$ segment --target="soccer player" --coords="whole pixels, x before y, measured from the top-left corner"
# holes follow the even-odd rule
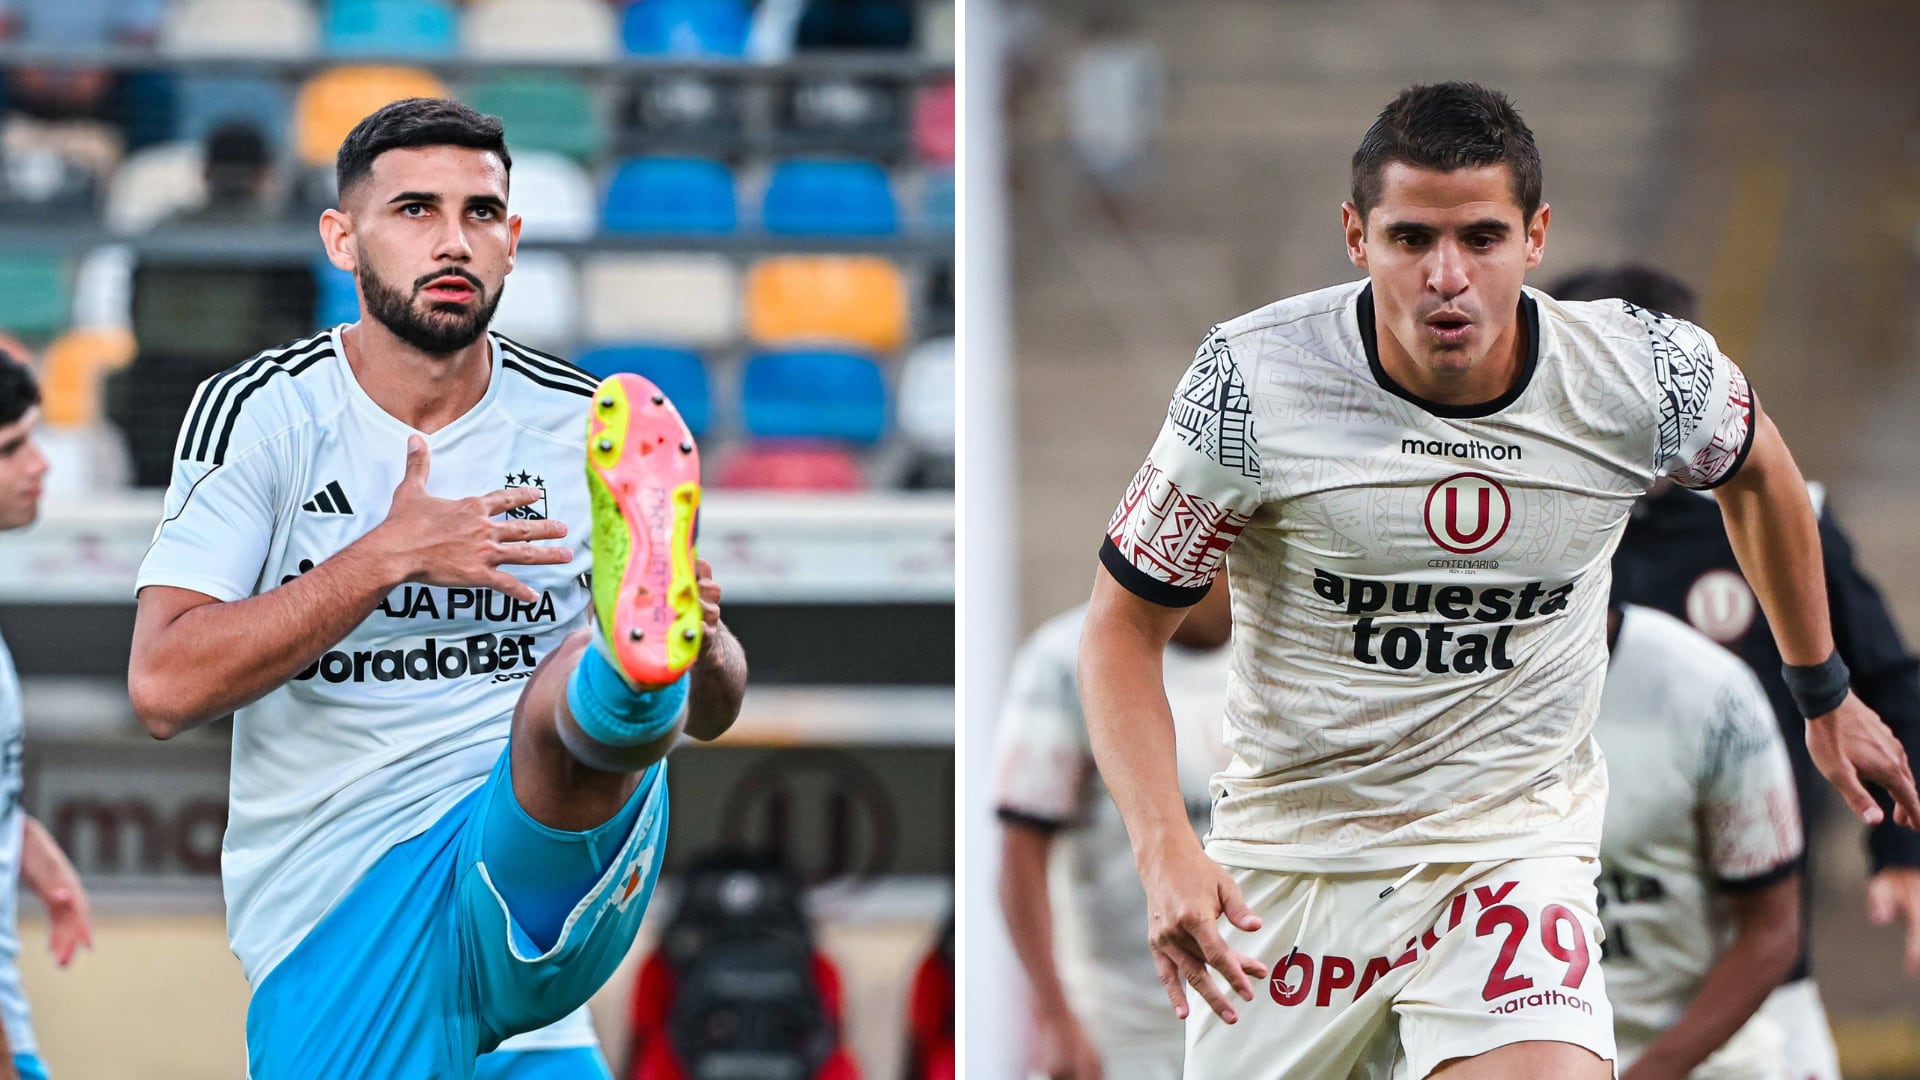
[[[1610,785],[1601,844],[1599,896],[1605,939],[1603,967],[1613,1008],[1622,1080],[1805,1080],[1787,1070],[1783,1033],[1760,1008],[1793,965],[1799,943],[1799,880],[1803,842],[1786,748],[1759,682],[1738,658],[1664,612],[1616,603],[1607,615],[1610,659],[1594,733],[1608,765]]]
[[[1183,980],[1211,1006],[1190,1025],[1187,1075],[1247,1080],[1371,1075],[1598,1078],[1610,1075],[1615,1040],[1601,973],[1594,882],[1607,775],[1591,733],[1604,674],[1608,561],[1632,503],[1661,475],[1719,492],[1730,535],[1779,634],[1816,760],[1863,819],[1881,816],[1862,780],[1890,788],[1902,821],[1920,821],[1920,800],[1898,742],[1846,686],[1827,625],[1816,526],[1797,467],[1739,371],[1696,326],[1617,302],[1563,305],[1522,285],[1544,253],[1550,216],[1532,135],[1505,96],[1467,83],[1410,87],[1383,110],[1356,152],[1343,222],[1349,258],[1368,278],[1280,301],[1213,329],[1177,390],[1164,427],[1110,523],[1082,640],[1081,687],[1096,759],[1127,824],[1150,905],[1155,963],[1177,1014],[1186,1014]],[[1175,773],[1159,653],[1181,613],[1217,575],[1231,548],[1235,632],[1227,711],[1234,762],[1213,780],[1214,819],[1204,851],[1188,827]]]
[[[1817,833],[1823,801],[1806,748],[1804,723],[1780,674],[1780,651],[1733,554],[1714,502],[1684,488],[1658,485],[1636,505],[1614,561],[1617,594],[1626,601],[1657,609],[1684,620],[1743,659],[1760,679],[1785,738],[1808,837]],[[1830,616],[1836,649],[1850,671],[1852,687],[1900,738],[1911,761],[1920,751],[1920,665],[1910,653],[1879,591],[1853,557],[1853,546],[1818,484],[1808,484],[1809,495],[1818,518]],[[1812,874],[1801,874],[1801,951],[1785,983],[1769,999],[1764,1011],[1787,1034],[1785,1052],[1794,1080],[1839,1080],[1837,1051],[1809,961]],[[1906,971],[1920,974],[1920,834],[1885,819],[1867,832],[1872,875],[1867,886],[1869,916],[1876,922],[1906,921]],[[1588,300],[1616,298],[1691,320],[1698,304],[1692,290],[1679,279],[1645,266],[1577,270],[1548,288],[1556,298]]]
[[[1033,1070],[1047,1077],[1069,1080],[1179,1080],[1184,1052],[1183,1028],[1166,1012],[1150,959],[1136,945],[1147,924],[1146,904],[1122,823],[1094,768],[1076,684],[1075,664],[1085,610],[1083,606],[1049,619],[1017,655],[999,729],[996,806],[1002,827],[1001,905],[1012,942],[1027,975],[1033,1008]],[[1207,783],[1226,762],[1223,728],[1231,615],[1224,584],[1216,583],[1205,600],[1189,609],[1167,648],[1164,673],[1175,726],[1181,792],[1195,833],[1204,835],[1210,811]],[[1055,946],[1054,896],[1049,884],[1049,859],[1057,836],[1068,841],[1070,881],[1062,902],[1078,932],[1065,979]]]
[[[736,718],[747,670],[739,644],[719,621],[718,590],[692,556],[690,537],[698,494],[697,452],[672,406],[637,377],[617,376],[599,387],[573,367],[487,331],[519,241],[520,219],[508,213],[510,159],[499,122],[449,100],[409,99],[379,109],[349,133],[337,156],[338,203],[319,222],[329,260],[355,275],[363,318],[259,355],[203,383],[182,426],[164,518],[142,567],[129,684],[137,716],[160,739],[234,712],[230,818],[222,855],[231,944],[253,989],[246,1027],[252,1077],[470,1077],[479,1053],[578,1010],[628,951],[658,873],[667,830],[665,755],[680,732],[712,739]],[[579,1044],[516,1063],[512,1075],[608,1075],[596,1050]]]
[[[0,640],[0,739],[4,743],[0,766],[0,881],[7,884],[0,888],[0,1080],[45,1080],[48,1074],[39,1057],[30,1012],[19,977],[16,891],[11,884],[16,878],[33,890],[47,908],[51,929],[51,945],[58,963],[65,967],[79,946],[92,944],[88,900],[73,867],[46,829],[22,809],[24,722],[18,676],[4,642]],[[39,419],[39,392],[32,372],[23,364],[0,351],[0,532],[20,528],[35,521],[48,462],[32,438]]]

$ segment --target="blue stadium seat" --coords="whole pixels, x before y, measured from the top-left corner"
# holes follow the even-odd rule
[[[742,411],[747,431],[758,438],[836,439],[870,445],[882,435],[886,420],[886,393],[879,365],[866,357],[841,353],[809,352],[760,353],[748,360],[742,382]]]
[[[955,226],[955,200],[956,196],[955,177],[953,170],[942,170],[928,174],[922,196],[922,225],[929,231],[943,231],[951,233]]]
[[[271,78],[238,76],[185,76],[178,81],[175,138],[202,143],[214,129],[230,121],[248,122],[263,134],[271,146],[283,145],[293,109],[293,94],[283,82]]]
[[[694,435],[703,436],[710,420],[711,406],[708,374],[703,359],[693,351],[666,347],[633,345],[615,345],[595,348],[575,357],[574,363],[599,380],[624,371],[638,374],[653,382],[674,404]]]
[[[626,52],[638,55],[706,56],[738,57],[744,54],[751,18],[745,5],[736,0],[634,0],[626,8],[621,29]]]
[[[360,318],[359,301],[353,274],[337,269],[324,256],[314,259],[313,266],[316,288],[315,321],[317,329],[355,321]]]
[[[886,171],[875,162],[800,160],[783,162],[775,167],[765,193],[762,220],[767,231],[779,234],[890,235],[899,231],[898,212]]]
[[[335,56],[430,57],[452,55],[456,45],[456,18],[451,6],[442,0],[330,0],[324,17],[323,48]]]
[[[610,182],[603,212],[603,225],[609,232],[726,233],[734,230],[738,215],[733,175],[723,163],[706,159],[649,157],[629,159],[619,166]]]

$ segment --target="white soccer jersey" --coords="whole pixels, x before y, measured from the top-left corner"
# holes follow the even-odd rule
[[[1145,944],[1148,912],[1125,826],[1095,768],[1076,682],[1077,649],[1085,614],[1083,606],[1048,620],[1017,655],[998,729],[996,803],[999,812],[1043,826],[1065,828],[1068,891],[1055,906],[1070,933],[1062,953],[1079,962],[1084,977],[1066,980],[1076,1008],[1105,1052],[1130,1039],[1163,1038],[1180,1045],[1182,1026],[1172,1015]],[[1230,650],[1196,650],[1170,645],[1164,656],[1164,679],[1175,725],[1178,772],[1189,815],[1200,834],[1208,828],[1208,778],[1226,763],[1223,716]]]
[[[1603,959],[1624,1069],[1657,1035],[1679,1019],[1735,930],[1719,894],[1726,890],[1750,890],[1780,880],[1799,865],[1802,837],[1789,758],[1770,705],[1756,677],[1737,657],[1677,620],[1651,608],[1627,607],[1614,645],[1595,734],[1609,763],[1613,789],[1606,809],[1599,891],[1606,938]],[[1769,1076],[1780,1051],[1779,1034],[1758,1015],[1705,1064],[1699,1078]]]
[[[0,639],[0,755],[0,840],[0,1019],[14,1053],[37,1053],[37,1043],[18,967],[19,943],[17,919],[25,812],[22,807],[23,777],[24,716],[17,672],[4,641]]]
[[[421,832],[482,783],[506,745],[513,707],[535,665],[588,619],[589,509],[584,480],[584,433],[593,380],[572,367],[490,334],[494,354],[488,386],[481,401],[450,425],[425,437],[430,451],[429,493],[448,498],[475,496],[508,485],[541,487],[546,497],[516,514],[566,521],[572,564],[502,567],[539,592],[531,605],[481,588],[404,584],[318,662],[235,715],[229,820],[221,859],[232,946],[249,980],[257,985],[391,847]],[[162,521],[138,575],[137,586],[172,585],[230,602],[266,592],[334,555],[383,521],[403,472],[411,428],[380,408],[355,381],[336,329],[245,361],[201,385],[184,423]]]
[[[1662,473],[1699,488],[1731,476],[1751,443],[1754,405],[1743,375],[1696,326],[1616,302],[1563,303],[1529,290],[1520,303],[1526,360],[1514,388],[1493,402],[1463,408],[1422,401],[1391,380],[1377,358],[1370,287],[1359,281],[1281,301],[1215,328],[1179,385],[1166,424],[1112,519],[1101,560],[1124,587],[1163,605],[1193,602],[1220,569],[1229,546],[1236,635],[1227,710],[1235,759],[1216,779],[1211,855],[1227,864],[1305,872],[1597,852],[1606,773],[1589,736],[1602,682],[1609,560],[1633,502]]]

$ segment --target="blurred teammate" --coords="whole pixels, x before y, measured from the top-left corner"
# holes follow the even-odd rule
[[[71,865],[48,831],[22,809],[24,722],[18,676],[4,641],[0,641],[0,783],[0,1080],[44,1080],[48,1073],[39,1058],[30,1012],[19,977],[16,880],[27,885],[47,907],[51,929],[50,945],[60,966],[66,965],[80,946],[91,946],[89,901]],[[22,364],[0,351],[0,532],[20,528],[34,522],[48,463],[33,439],[39,416],[39,392],[32,373]]]
[[[1047,1077],[1072,1080],[1178,1080],[1184,1055],[1183,1027],[1166,1012],[1150,958],[1137,947],[1147,924],[1146,905],[1123,824],[1094,767],[1076,685],[1075,664],[1085,611],[1084,606],[1054,617],[1036,631],[1017,656],[999,730],[996,806],[1002,824],[1001,905],[1012,943],[1025,969],[1033,1006],[1033,1070]],[[1207,780],[1227,763],[1222,729],[1231,616],[1224,584],[1216,584],[1205,600],[1189,609],[1167,648],[1165,678],[1176,731],[1181,792],[1196,834],[1204,835],[1210,810]],[[1068,841],[1071,886],[1060,899],[1077,939],[1069,950],[1055,950],[1054,895],[1049,885],[1049,859],[1057,836]]]
[[[1594,882],[1607,775],[1591,733],[1604,675],[1608,561],[1632,503],[1661,475],[1720,493],[1736,545],[1780,631],[1820,764],[1862,817],[1878,818],[1861,778],[1893,788],[1903,820],[1920,821],[1920,797],[1896,740],[1846,688],[1827,625],[1814,518],[1792,457],[1735,366],[1698,327],[1620,303],[1561,304],[1521,285],[1543,254],[1549,221],[1533,137],[1505,97],[1467,83],[1410,88],[1384,110],[1355,153],[1344,222],[1349,258],[1369,279],[1291,298],[1214,328],[1176,391],[1165,426],[1111,521],[1083,637],[1081,686],[1100,769],[1126,820],[1149,899],[1156,964],[1177,1012],[1185,1014],[1183,980],[1210,1003],[1189,1028],[1188,1076],[1246,1079],[1350,1076],[1606,1078],[1616,1047],[1601,973]],[[1227,712],[1234,762],[1213,781],[1214,821],[1205,851],[1192,837],[1178,789],[1159,652],[1182,614],[1218,573],[1231,547],[1235,636]]]
[[[486,330],[514,256],[520,221],[507,213],[509,159],[499,122],[450,101],[416,99],[390,104],[357,125],[338,153],[339,206],[320,219],[329,259],[357,276],[363,319],[255,357],[202,384],[182,428],[165,515],[141,571],[129,690],[143,724],[162,739],[235,710],[230,822],[222,854],[231,942],[254,989],[246,1026],[253,1078],[471,1076],[476,1055],[580,1008],[627,952],[657,876],[667,830],[665,754],[681,731],[711,739],[735,719],[745,678],[744,655],[718,619],[718,588],[696,573],[689,537],[698,496],[697,454],[676,413],[643,382],[622,376],[602,383]],[[483,1063],[481,1076],[607,1075],[581,1013],[572,1028],[538,1033],[524,1058]]]
[[[1610,662],[1594,732],[1607,761],[1610,785],[1601,844],[1600,913],[1606,931],[1603,958],[1624,1080],[1802,1080],[1787,1070],[1783,1032],[1759,1008],[1792,967],[1799,943],[1799,883],[1803,838],[1786,750],[1760,685],[1743,663],[1702,635],[1660,611],[1616,604],[1608,612]]]
[[[1780,651],[1730,548],[1717,505],[1683,489],[1658,486],[1636,506],[1614,562],[1620,597],[1678,616],[1741,657],[1760,678],[1786,742],[1808,837],[1817,834],[1824,802],[1807,749],[1804,724],[1780,675]],[[1820,544],[1836,649],[1849,668],[1853,690],[1885,719],[1912,757],[1920,752],[1920,666],[1909,651],[1876,586],[1853,559],[1851,542],[1817,484],[1808,487],[1819,520]],[[1788,1034],[1786,1052],[1795,1080],[1838,1080],[1838,1061],[1825,1010],[1811,972],[1807,948],[1813,899],[1811,874],[1801,874],[1801,951],[1785,983],[1769,1000],[1765,1010]],[[1877,922],[1906,921],[1906,971],[1920,974],[1920,834],[1885,819],[1867,834],[1872,876],[1867,886],[1869,914]],[[1549,288],[1561,299],[1618,299],[1690,319],[1698,306],[1691,288],[1674,277],[1644,266],[1578,270]]]

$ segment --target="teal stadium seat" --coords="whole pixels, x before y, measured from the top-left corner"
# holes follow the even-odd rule
[[[602,152],[606,142],[604,124],[599,120],[586,86],[563,76],[532,74],[511,74],[477,84],[466,97],[467,103],[480,112],[500,117],[505,125],[511,149],[517,154],[522,150],[540,150],[561,154],[583,163],[592,163]]]
[[[617,169],[609,185],[601,220],[606,231],[620,233],[729,233],[737,226],[737,207],[733,174],[720,162],[706,159],[645,157],[626,160]]]
[[[453,8],[443,0],[330,0],[326,9],[323,31],[324,50],[335,56],[432,57],[452,55],[456,46],[456,18]]]
[[[702,436],[708,428],[711,415],[711,394],[706,366],[699,354],[685,349],[644,345],[608,345],[592,349],[577,356],[574,363],[598,380],[625,372],[638,374],[650,380],[672,401],[695,436]]]
[[[832,440],[868,446],[879,439],[886,425],[886,390],[879,366],[869,358],[852,354],[817,351],[759,353],[747,360],[741,390],[743,424],[750,435],[764,439]]]
[[[31,341],[50,340],[66,328],[70,309],[69,288],[64,264],[58,257],[40,252],[16,250],[0,253],[0,332]]]
[[[627,5],[622,22],[622,40],[628,54],[643,55],[738,57],[744,55],[751,18],[745,5],[735,0],[633,0]]]
[[[950,168],[930,173],[926,176],[922,195],[921,220],[924,228],[930,231],[953,232],[955,225],[955,209],[956,193],[954,173]]]
[[[869,161],[795,160],[782,162],[773,170],[764,199],[762,222],[768,232],[785,235],[891,235],[899,231],[899,215],[886,169]]]

